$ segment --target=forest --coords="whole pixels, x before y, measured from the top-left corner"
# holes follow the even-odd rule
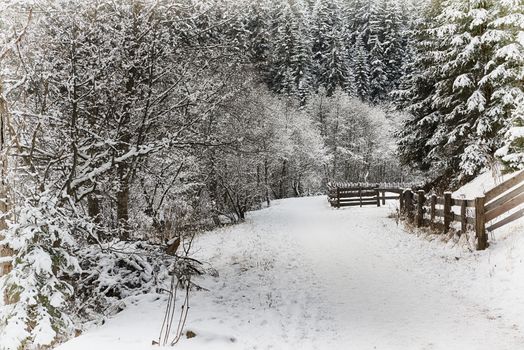
[[[204,265],[188,257],[194,236],[211,229],[244,221],[250,211],[270,206],[275,199],[323,194],[329,181],[374,182],[424,181],[427,187],[439,191],[460,186],[484,170],[501,165],[507,172],[524,168],[524,1],[520,0],[157,0],[9,0],[0,2],[0,157],[1,161],[0,204],[0,295],[0,338],[8,349],[53,347],[73,336],[84,322],[100,322],[113,311],[117,300],[157,290],[176,276],[178,288],[194,289],[191,276],[210,273]]]

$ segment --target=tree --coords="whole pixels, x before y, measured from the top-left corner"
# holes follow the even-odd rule
[[[436,131],[440,121],[440,115],[437,109],[433,107],[432,98],[435,85],[438,79],[439,67],[436,55],[430,54],[440,49],[441,42],[434,39],[431,29],[434,20],[442,11],[441,0],[431,1],[429,6],[423,10],[424,20],[420,21],[415,32],[416,42],[414,59],[409,68],[413,74],[404,76],[401,83],[402,88],[393,92],[397,105],[410,113],[410,117],[404,122],[404,126],[398,134],[399,156],[403,163],[422,170],[428,170],[432,165],[436,168],[435,160],[428,157],[432,147],[428,142]]]
[[[419,63],[420,67],[414,81],[415,90],[409,103],[415,114],[414,118],[407,122],[407,127],[400,142],[402,154],[405,160],[414,160],[424,167],[432,166],[446,176],[462,181],[477,173],[484,167],[490,164],[493,154],[501,145],[501,133],[506,127],[508,120],[500,99],[509,85],[517,83],[511,76],[506,75],[507,80],[494,78],[502,71],[496,69],[498,61],[504,65],[510,62],[501,54],[507,50],[499,51],[501,32],[496,29],[497,18],[500,14],[492,1],[448,1],[442,3],[442,10],[439,11],[440,4],[436,1],[434,8],[439,14],[433,27],[424,31],[428,40],[421,42]],[[436,87],[433,91],[431,82]]]
[[[524,101],[518,102],[512,114],[512,125],[505,134],[505,142],[504,146],[497,150],[496,155],[501,158],[501,159],[506,166],[506,171],[520,170],[524,168]]]
[[[316,90],[322,86],[329,95],[333,94],[336,88],[341,88],[347,91],[350,87],[351,69],[349,65],[349,56],[346,44],[349,37],[348,29],[345,25],[341,15],[343,8],[338,1],[331,1],[317,0],[314,5],[312,12],[312,37],[313,42],[312,51],[316,75],[315,74]]]
[[[370,100],[376,103],[384,100],[389,92],[389,83],[387,73],[387,58],[383,46],[385,38],[384,28],[385,29],[384,23],[385,9],[381,6],[373,4],[371,8],[370,19],[370,35],[369,40],[371,49],[369,56],[370,62],[369,85],[369,90]]]
[[[370,83],[369,62],[368,53],[365,46],[362,35],[358,35],[355,45],[355,51],[352,64],[353,68],[353,76],[354,80],[353,85],[354,86],[353,91],[355,95],[365,101],[369,99],[370,94],[369,87]]]
[[[498,116],[508,122],[508,130],[504,136],[503,142],[504,146],[496,152],[501,158],[509,170],[523,169],[523,153],[524,148],[522,128],[524,124],[524,44],[524,1],[513,0],[495,2],[496,19],[489,25],[493,30],[491,35],[484,39],[495,44],[495,52],[488,65],[488,73],[484,79],[484,83],[492,85],[492,99],[486,112],[493,117]]]
[[[383,13],[383,29],[384,33],[383,44],[383,52],[386,66],[385,70],[388,83],[388,90],[390,91],[398,87],[398,83],[401,77],[401,71],[404,60],[409,58],[405,57],[404,53],[407,48],[403,45],[404,43],[401,14],[399,5],[397,1],[383,0],[384,2],[382,9]]]

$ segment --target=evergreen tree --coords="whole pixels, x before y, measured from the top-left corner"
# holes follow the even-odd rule
[[[437,129],[440,121],[440,114],[434,107],[431,99],[437,79],[438,68],[436,56],[429,54],[439,49],[440,41],[434,39],[430,29],[434,18],[442,12],[441,0],[433,0],[423,13],[423,20],[418,24],[415,34],[417,44],[415,48],[415,58],[410,67],[414,74],[405,76],[401,82],[403,89],[392,92],[399,108],[407,110],[411,116],[405,121],[404,126],[398,134],[399,155],[402,162],[422,170],[427,170],[435,162],[428,157],[432,147],[428,142]]]
[[[384,35],[382,40],[383,44],[383,50],[386,78],[388,82],[388,90],[390,90],[398,87],[398,83],[401,77],[402,67],[404,59],[403,54],[407,48],[403,47],[402,24],[400,9],[397,1],[387,0],[383,0],[383,4],[381,8],[383,12],[383,24],[382,28]]]
[[[506,171],[520,170],[524,168],[524,100],[521,100],[516,106],[512,116],[512,127],[505,133],[505,145],[497,151],[496,155],[500,157],[506,166]]]
[[[272,4],[272,0],[264,0],[260,1],[249,1],[248,4],[242,4],[248,8],[247,13],[242,19],[242,24],[246,34],[244,40],[246,44],[248,58],[260,69],[264,72],[267,72],[268,68],[268,54],[271,38],[271,24],[270,17]]]
[[[466,176],[474,175],[488,163],[499,141],[499,135],[505,121],[501,114],[489,112],[493,102],[494,85],[489,78],[490,61],[496,51],[495,42],[486,39],[497,35],[491,26],[496,14],[493,1],[447,1],[442,4],[442,10],[436,18],[436,25],[422,32],[427,38],[419,44],[418,72],[413,79],[413,88],[407,100],[414,117],[406,123],[406,128],[401,135],[400,145],[401,153],[405,161],[413,160],[424,168],[431,166],[460,180]],[[433,10],[440,7],[439,2],[434,2]]]
[[[363,100],[367,100],[370,95],[370,82],[368,58],[368,53],[363,40],[363,36],[359,35],[357,38],[355,45],[355,53],[353,59],[354,89],[356,96]]]
[[[370,21],[370,38],[369,38],[371,49],[369,56],[370,63],[369,86],[369,94],[370,100],[376,103],[385,99],[389,91],[389,83],[387,73],[387,59],[383,47],[383,41],[385,37],[384,29],[384,16],[385,12],[383,7],[379,6],[378,4],[374,4],[371,8]]]
[[[341,17],[342,6],[336,1],[316,0],[312,14],[312,35],[313,41],[312,51],[316,75],[315,78],[315,88],[324,87],[329,95],[333,94],[336,88],[340,87],[345,90],[349,90],[349,78],[351,75],[349,64],[349,58],[345,40],[348,35],[347,28],[343,25],[343,21]]]
[[[311,41],[310,32],[308,28],[309,24],[306,11],[305,6],[301,1],[296,1],[294,5],[295,20],[292,24],[292,33],[294,40],[293,50],[291,51],[292,77],[293,84],[295,88],[296,95],[300,100],[302,104],[304,104],[307,96],[312,89],[312,62]]]
[[[299,97],[303,102],[310,90],[311,78],[311,59],[309,34],[305,27],[305,14],[301,11],[302,7],[297,3],[292,4],[287,0],[278,3],[274,16],[272,26],[273,30],[271,43],[269,47],[269,70],[268,83],[271,89],[276,92]]]
[[[501,114],[507,120],[511,122],[511,126],[505,134],[503,147],[497,152],[509,170],[524,169],[524,44],[524,0],[504,0],[496,3],[497,18],[491,24],[495,35],[485,39],[497,42],[497,49],[489,65],[490,71],[485,80],[493,85],[493,94],[491,103],[487,110],[489,114],[494,115]]]
[[[367,0],[353,0],[348,7],[348,19],[351,36],[351,40],[348,44],[352,47],[356,45],[359,36],[364,46],[368,52],[372,49],[369,47],[370,27],[370,20],[371,8],[372,2]]]

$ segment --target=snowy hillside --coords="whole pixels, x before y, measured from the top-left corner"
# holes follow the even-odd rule
[[[500,184],[521,173],[521,171],[517,171],[512,173],[503,174],[498,168],[493,170],[489,170],[484,172],[478,176],[470,182],[463,186],[453,193],[453,197],[458,198],[462,198],[471,199],[479,196],[483,196],[487,191]]]
[[[176,346],[180,349],[398,349],[519,349],[524,341],[524,294],[524,265],[519,251],[524,250],[524,236],[513,232],[484,252],[467,252],[437,240],[431,242],[409,233],[388,216],[395,211],[395,202],[391,201],[384,207],[353,208],[341,210],[329,208],[325,196],[277,201],[270,208],[250,213],[246,223],[200,235],[195,248],[195,257],[208,261],[219,271],[219,277],[207,277],[200,283],[210,291],[197,291],[191,300],[187,329],[196,333],[196,338],[185,338]],[[148,295],[125,300],[126,309],[99,327],[93,329],[61,346],[59,350],[122,349],[157,349],[150,343],[158,338],[165,305],[165,295]],[[511,229],[523,231],[522,224]]]

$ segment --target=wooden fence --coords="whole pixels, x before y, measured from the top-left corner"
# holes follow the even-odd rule
[[[332,182],[328,184],[328,199],[331,206],[337,208],[349,206],[355,206],[374,205],[378,206],[385,205],[385,201],[391,199],[399,199],[403,186],[399,183],[393,183],[389,184],[381,183],[373,183],[375,184],[365,183]],[[387,195],[387,193],[396,193],[396,195]]]
[[[410,189],[404,190],[400,198],[400,212],[418,227],[429,226],[444,233],[449,232],[452,222],[460,223],[459,235],[469,230],[475,230],[478,250],[484,250],[488,245],[488,233],[524,216],[524,208],[519,208],[524,202],[524,171],[488,191],[482,196],[471,199],[462,199],[452,198],[451,192],[447,192],[441,197],[432,194],[428,196],[421,190],[415,192]]]
[[[471,230],[475,232],[477,241],[477,250],[484,250],[488,245],[488,233],[524,216],[524,207],[520,207],[524,202],[524,170],[518,174],[488,191],[482,196],[470,199],[461,199],[453,198],[451,192],[445,192],[442,197],[434,194],[427,194],[422,190],[412,190],[412,186],[400,184],[366,184],[332,183],[328,184],[328,196],[331,206],[338,208],[348,206],[372,204],[379,206],[381,200],[383,205],[386,199],[399,199],[401,215],[417,227],[430,227],[434,230],[444,233],[449,233],[453,223],[460,223],[458,233],[461,234]],[[398,193],[398,196],[386,196],[386,192]]]

